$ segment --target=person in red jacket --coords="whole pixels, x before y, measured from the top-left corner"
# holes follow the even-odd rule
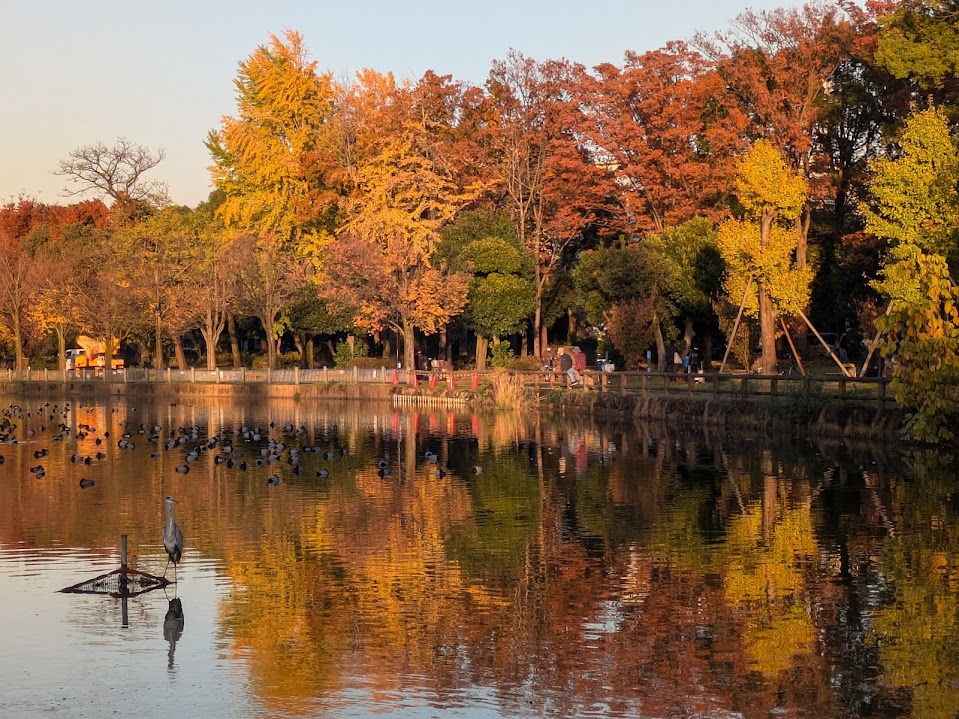
[[[578,374],[586,369],[586,355],[582,352],[578,346],[574,346],[572,350],[573,354],[573,365]]]

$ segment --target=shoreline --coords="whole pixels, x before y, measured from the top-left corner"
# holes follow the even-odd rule
[[[743,400],[657,396],[619,395],[597,392],[561,391],[541,400],[540,406],[561,416],[576,415],[609,419],[662,422],[701,426],[725,431],[776,432],[802,433],[811,436],[855,440],[877,440],[903,442],[900,431],[906,413],[897,408],[881,410],[874,407],[826,402],[804,402],[802,398],[781,398],[774,403],[752,400]],[[447,406],[451,409],[488,406],[474,390],[433,390],[392,384],[335,382],[302,384],[278,383],[187,383],[145,382],[129,383],[77,380],[73,381],[17,381],[0,383],[0,392],[20,397],[133,398],[187,399],[192,398],[276,399],[398,402],[413,408]]]

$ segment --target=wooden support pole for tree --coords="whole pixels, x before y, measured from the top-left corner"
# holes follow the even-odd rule
[[[804,313],[800,309],[799,314],[800,316],[815,335],[841,370],[844,376],[848,377],[851,376],[846,368],[841,361],[835,354],[830,346],[826,342],[814,327]]]
[[[724,369],[734,340],[736,335],[744,309],[745,301],[747,297],[749,289],[753,280],[751,275],[747,282],[739,308],[739,310],[730,336],[719,372],[721,374]]]
[[[805,376],[805,371],[799,354],[792,340],[786,324],[783,318],[780,316],[780,320],[784,333],[796,362],[797,366],[800,371],[801,375]]]

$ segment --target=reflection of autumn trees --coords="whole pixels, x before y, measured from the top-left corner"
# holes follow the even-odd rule
[[[127,526],[139,565],[162,564],[160,498],[171,492],[181,500],[177,515],[187,537],[186,567],[200,555],[220,560],[230,588],[221,599],[221,634],[226,653],[243,661],[258,702],[270,713],[313,714],[324,699],[362,686],[374,696],[395,696],[413,683],[439,708],[469,687],[484,687],[506,713],[573,716],[604,703],[611,715],[681,716],[721,711],[765,718],[773,708],[819,716],[899,716],[910,706],[914,716],[953,716],[959,706],[956,671],[959,522],[943,466],[918,463],[908,480],[901,469],[854,454],[837,461],[833,448],[686,436],[658,426],[631,428],[519,417],[483,418],[289,401],[256,404],[212,402],[81,408],[75,418],[112,434],[99,448],[92,436],[80,441],[83,454],[104,450],[108,460],[85,471],[64,463],[66,448],[50,451],[51,476],[87,471],[97,478],[96,494],[80,492],[71,481],[24,481],[32,455],[5,453],[4,475],[17,478],[16,500],[0,503],[0,542],[114,548],[118,537],[104,535],[104,527]],[[122,422],[199,427],[227,434],[242,423],[293,446],[348,449],[348,456],[328,460],[319,453],[304,454],[301,476],[280,463],[281,486],[267,487],[264,469],[242,473],[201,459],[186,476],[173,472],[183,452],[160,449],[156,461],[145,458],[154,447],[133,432],[139,449],[125,452],[115,446]],[[426,448],[441,456],[437,466],[423,458]],[[376,472],[380,457],[388,461],[388,476]],[[234,438],[238,454],[257,452]],[[313,476],[320,466],[330,467],[328,480]]]
[[[880,559],[887,590],[893,598],[876,612],[873,635],[884,670],[883,681],[887,686],[912,690],[912,717],[955,717],[959,711],[959,521],[954,482],[950,471],[954,465],[952,457],[924,452],[916,458],[914,478],[895,480],[888,489],[894,511],[895,537],[884,544]]]

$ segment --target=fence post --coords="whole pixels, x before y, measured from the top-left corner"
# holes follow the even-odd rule
[[[329,374],[328,367],[324,365],[323,370],[323,381],[324,383],[329,382]]]
[[[354,383],[358,383],[359,379],[358,372],[358,368],[355,364],[352,369],[352,380]]]
[[[846,379],[845,375],[839,377],[838,384],[838,397],[839,405],[842,406],[845,404],[846,394]]]
[[[608,393],[608,379],[607,372],[603,371],[600,377],[601,393]]]
[[[671,375],[667,372],[662,375],[663,380],[663,384],[664,394],[668,396],[670,393]]]
[[[221,383],[222,370],[221,370],[218,366],[216,370],[215,383],[217,384]]]
[[[190,367],[191,373],[191,383],[195,384],[196,380],[195,371],[195,367]]]
[[[646,373],[641,376],[641,397],[643,402],[646,403],[648,400],[648,379],[649,375],[650,374]]]
[[[620,388],[622,397],[628,395],[628,377],[625,372],[620,375]]]
[[[718,401],[720,396],[720,378],[718,374],[712,376],[710,380],[712,387],[712,394],[714,400]]]
[[[877,396],[880,411],[884,411],[884,408],[886,396],[886,385],[885,378],[881,377],[878,377]]]
[[[272,368],[268,367],[266,369],[266,383],[268,384],[272,383]]]
[[[167,383],[172,383],[172,371],[170,367],[168,365],[167,370]]]
[[[749,392],[748,387],[749,380],[748,375],[742,375],[741,385],[742,399],[744,400],[748,399]]]
[[[246,382],[245,375],[245,366],[241,366],[240,371],[240,379],[241,383],[245,383]]]
[[[125,366],[122,370],[123,381],[124,385],[128,383],[127,368]]]
[[[300,384],[300,368],[295,366],[294,371],[294,382],[295,386]]]
[[[692,373],[687,372],[688,397],[689,399],[693,399],[694,385],[694,377]]]
[[[770,386],[770,392],[771,398],[775,401],[778,397],[778,378],[774,377],[771,381]]]

